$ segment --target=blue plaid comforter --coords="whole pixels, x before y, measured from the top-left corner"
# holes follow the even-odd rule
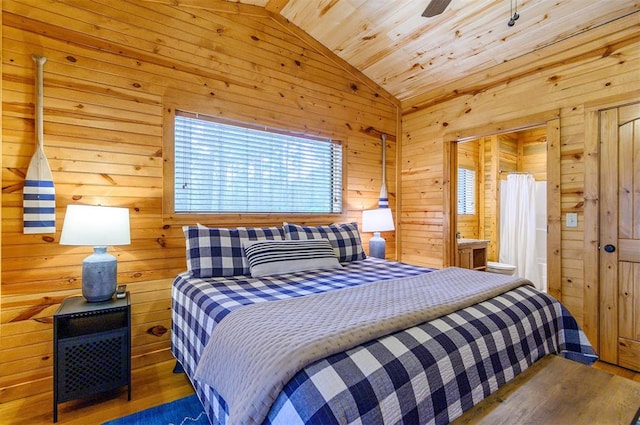
[[[556,299],[525,285],[494,298],[423,324],[367,343],[308,365],[287,384],[272,407],[266,424],[445,424],[453,420],[546,354],[554,353],[590,364],[597,358],[591,346],[573,318]],[[199,279],[183,273],[175,279],[172,291],[173,307],[172,352],[189,376],[212,424],[227,424],[227,405],[214,389],[191,378],[213,329],[229,312],[244,305],[312,294],[381,280],[418,275],[432,270],[405,264],[368,258],[364,260],[345,264],[342,269],[305,272],[259,278],[243,276]]]

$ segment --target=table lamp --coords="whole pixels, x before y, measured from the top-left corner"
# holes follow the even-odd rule
[[[60,241],[60,245],[82,245],[93,246],[94,253],[83,260],[82,271],[82,293],[88,302],[97,302],[109,300],[116,291],[117,283],[117,261],[115,257],[106,253],[107,246],[114,245],[126,245],[130,244],[129,208],[77,205],[68,205],[65,216]]]
[[[385,259],[385,247],[386,243],[384,239],[380,236],[380,232],[385,231],[390,231],[395,230],[391,209],[387,208],[380,208],[376,209],[363,211],[363,225],[362,232],[374,232],[374,236],[369,240],[369,256]]]

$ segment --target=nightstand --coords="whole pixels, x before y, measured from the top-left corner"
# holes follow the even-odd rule
[[[126,385],[128,389],[128,400],[131,400],[131,375],[130,371],[131,357],[131,324],[130,297],[128,291],[125,298],[89,303],[82,297],[72,297],[65,299],[53,317],[54,333],[54,378],[53,423],[57,422],[57,408],[59,403],[114,389]]]

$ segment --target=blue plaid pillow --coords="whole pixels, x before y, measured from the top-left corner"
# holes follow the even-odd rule
[[[284,240],[283,227],[251,228],[235,228],[231,229],[219,228],[209,228],[202,226],[185,226],[183,229],[186,241],[186,255],[188,271],[195,277],[213,277],[226,276],[249,275],[250,271],[243,247],[243,241],[256,240]]]
[[[302,226],[288,223],[284,223],[285,238],[292,240],[319,239],[321,238],[328,239],[337,255],[339,262],[343,263],[348,262],[362,260],[366,258],[361,242],[358,230],[357,223],[334,224],[325,226]]]

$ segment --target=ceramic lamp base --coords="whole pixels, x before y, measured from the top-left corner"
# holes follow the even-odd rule
[[[369,244],[369,255],[376,258],[385,259],[385,251],[386,243],[384,238],[380,237],[380,232],[374,232],[374,236],[370,239]]]
[[[94,254],[91,255],[84,259],[82,269],[82,293],[88,302],[99,302],[111,299],[116,290],[117,282],[117,261],[115,257],[106,253],[106,247],[94,247]]]

